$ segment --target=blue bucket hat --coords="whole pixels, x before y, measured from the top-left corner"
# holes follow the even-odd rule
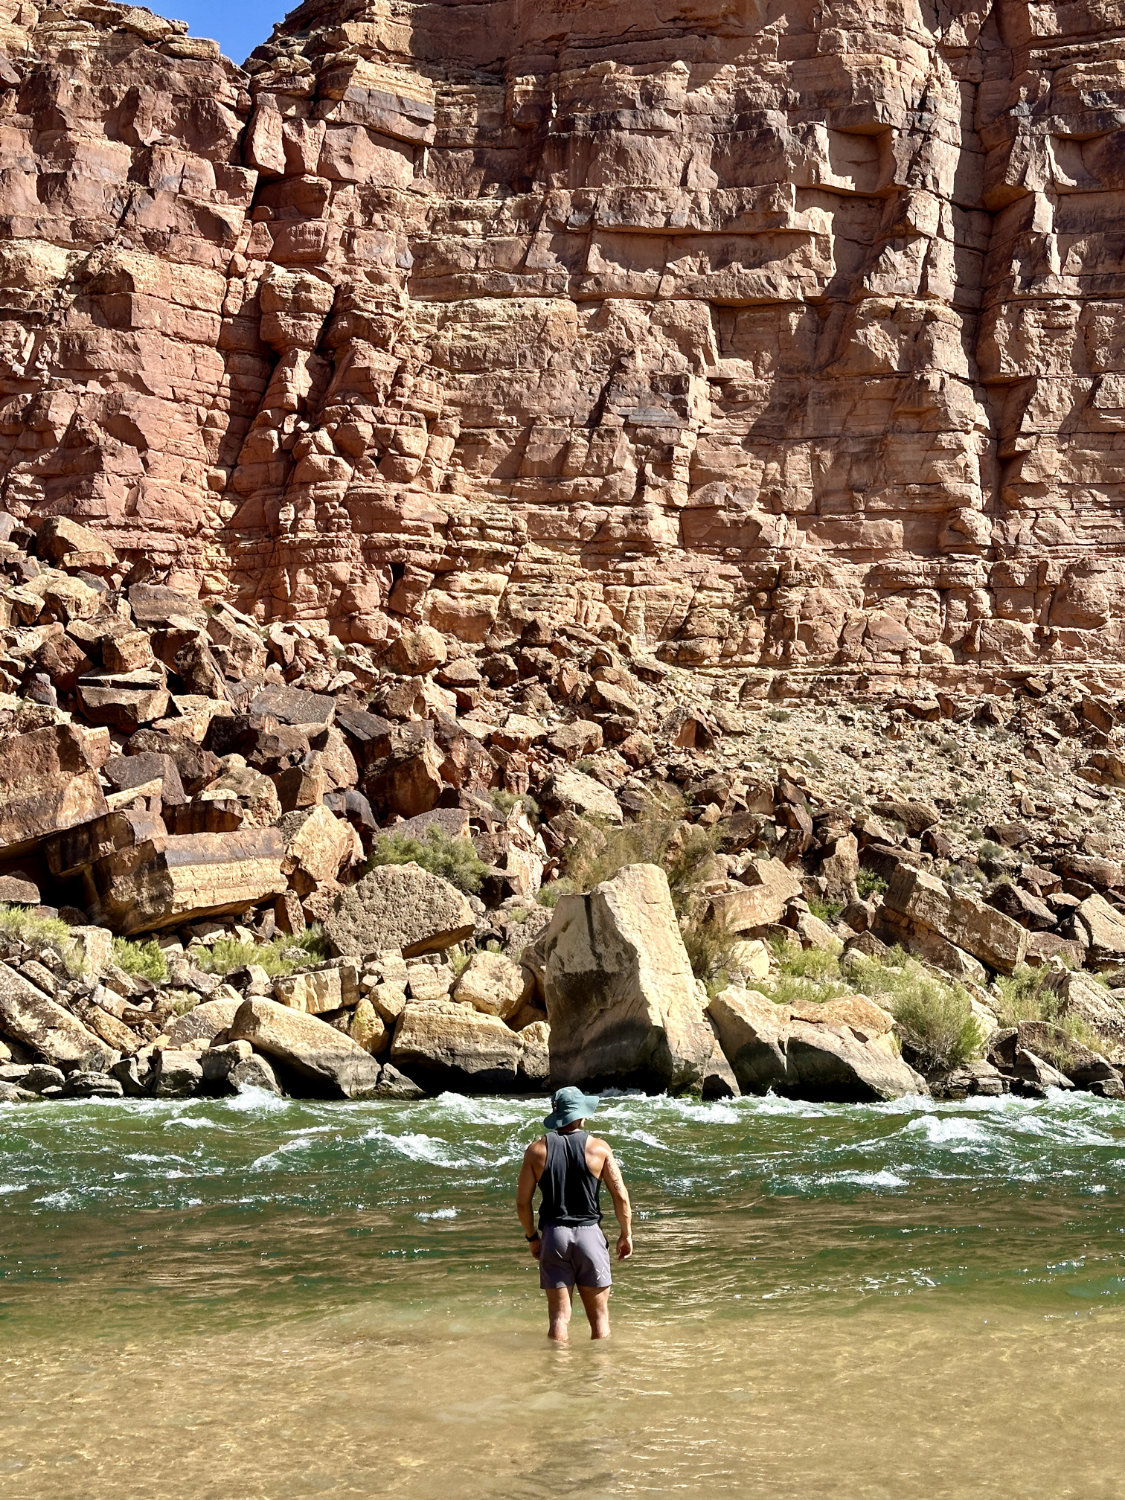
[[[548,1131],[555,1131],[593,1114],[600,1102],[598,1096],[584,1094],[577,1087],[568,1086],[558,1090],[552,1097],[552,1111],[542,1122]]]

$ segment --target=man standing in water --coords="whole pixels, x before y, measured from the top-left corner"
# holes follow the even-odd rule
[[[609,1189],[620,1231],[617,1243],[617,1258],[622,1261],[632,1253],[631,1205],[619,1168],[608,1143],[585,1132],[584,1120],[595,1111],[599,1099],[567,1086],[552,1096],[552,1112],[543,1120],[548,1133],[526,1149],[517,1187],[517,1212],[533,1257],[540,1262],[540,1284],[548,1298],[550,1340],[567,1343],[573,1291],[576,1284],[595,1340],[610,1337],[608,1306],[612,1276],[607,1242],[601,1227],[600,1188],[603,1181]],[[535,1226],[532,1204],[536,1186],[542,1191],[538,1231]]]

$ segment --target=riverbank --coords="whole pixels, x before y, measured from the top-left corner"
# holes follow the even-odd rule
[[[1034,1497],[1077,1491],[1108,1499],[1116,1483],[1115,1369],[1125,1348],[1125,1279],[1117,1209],[1125,1168],[1125,1106],[1074,1094],[1065,1098],[846,1106],[752,1099],[703,1105],[673,1099],[607,1098],[597,1120],[622,1161],[638,1207],[636,1260],[619,1270],[612,1346],[544,1349],[542,1298],[511,1207],[520,1147],[537,1129],[539,1102],[451,1097],[411,1104],[302,1102],[246,1096],[228,1101],[67,1102],[0,1112],[0,1171],[6,1232],[0,1291],[8,1337],[0,1373],[0,1492],[69,1500],[80,1484],[121,1499],[219,1500],[235,1486],[249,1500],[446,1493],[504,1497],[574,1484],[601,1496],[676,1495],[700,1484],[734,1497],[829,1492],[846,1497]]]

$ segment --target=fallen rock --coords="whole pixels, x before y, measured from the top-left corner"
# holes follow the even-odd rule
[[[567,810],[583,816],[598,818],[615,825],[623,823],[623,814],[614,794],[594,778],[571,768],[565,768],[556,772],[545,787],[540,800],[544,811],[550,816]]]
[[[1084,899],[1074,912],[1075,929],[1085,940],[1089,958],[1096,964],[1113,964],[1125,962],[1125,917],[1098,893]]]
[[[31,850],[43,838],[105,814],[107,807],[95,768],[88,754],[88,738],[72,725],[55,725],[0,739],[0,856],[7,859]]]
[[[227,1082],[238,1094],[251,1090],[260,1090],[279,1096],[282,1091],[274,1071],[266,1059],[255,1053],[248,1058],[236,1063],[227,1076]]]
[[[1024,962],[1029,934],[1021,925],[969,893],[954,890],[935,877],[906,865],[900,865],[893,875],[884,897],[880,920],[904,946],[910,947],[915,932],[934,932],[956,947],[969,953],[994,970],[1008,974]]]
[[[330,967],[305,971],[277,978],[273,983],[273,995],[279,1002],[294,1009],[316,1015],[356,1005],[359,999],[359,973],[354,963],[344,963]]]
[[[813,1101],[870,1102],[929,1092],[923,1079],[903,1062],[893,1041],[893,1018],[863,996],[850,996],[820,1005],[779,1006],[757,992],[727,988],[709,1001],[708,1012],[715,1024],[722,1047],[744,1092],[757,1093],[772,1092]]]
[[[503,955],[484,951],[474,953],[468,965],[456,982],[452,994],[454,1000],[471,1005],[479,1011],[498,1016],[505,1021],[510,1020],[520,1008],[528,990],[527,975],[520,965]]]
[[[338,953],[362,955],[386,949],[397,949],[406,957],[443,951],[473,934],[476,919],[467,899],[455,886],[415,864],[377,866],[352,887],[340,892],[324,925],[326,936]]]
[[[230,1027],[231,1040],[247,1039],[256,1049],[292,1068],[327,1092],[349,1098],[365,1098],[374,1095],[379,1079],[379,1064],[348,1036],[314,1016],[294,1010],[273,1000],[256,998],[246,1000],[238,1011]]]
[[[412,1001],[407,1004],[396,1026],[390,1053],[391,1061],[431,1092],[446,1090],[474,1093],[513,1091],[526,1048],[520,1035],[510,1030],[499,1018],[451,1001]]]
[[[649,1091],[681,1092],[699,1087],[712,1050],[712,1035],[704,1015],[701,988],[694,978],[675,915],[664,872],[652,864],[627,866],[588,895],[561,896],[551,923],[534,945],[541,966],[543,991],[551,1033],[551,1078],[553,1085],[641,1087]]]
[[[738,882],[730,882],[726,888],[712,897],[711,909],[714,920],[734,933],[742,933],[778,923],[790,901],[802,895],[802,885],[795,873],[779,860],[774,858],[753,860],[748,863]]]
[[[166,1031],[169,1047],[173,1049],[181,1048],[189,1042],[200,1040],[210,1041],[230,1027],[242,1003],[242,999],[214,999],[201,1003],[178,1017],[167,1026]]]
[[[105,1072],[116,1059],[116,1053],[69,1012],[6,963],[0,963],[0,1032],[27,1046],[44,1061],[67,1071],[77,1067],[88,1071]]]

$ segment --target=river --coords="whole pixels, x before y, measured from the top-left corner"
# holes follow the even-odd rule
[[[1083,1095],[945,1105],[817,1106],[767,1098],[712,1104],[634,1097],[607,1098],[596,1119],[620,1158],[637,1205],[636,1257],[618,1272],[612,1341],[592,1345],[577,1318],[570,1348],[547,1346],[542,1297],[511,1206],[515,1174],[544,1102],[446,1097],[411,1105],[306,1103],[253,1095],[227,1101],[62,1103],[0,1107],[0,1495],[50,1500],[303,1500],[313,1496],[459,1500],[541,1496],[935,1497],[1120,1496],[1120,1371],[1125,1360],[1125,1106]]]

